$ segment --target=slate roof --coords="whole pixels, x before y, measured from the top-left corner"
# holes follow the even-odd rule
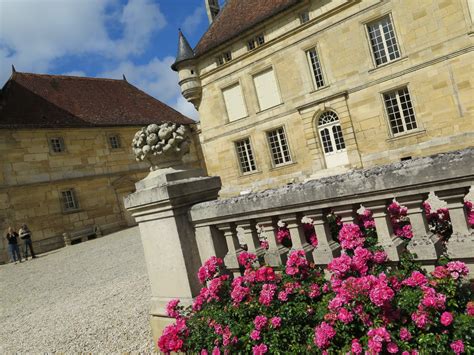
[[[199,56],[220,45],[236,37],[245,31],[257,25],[263,21],[302,1],[303,0],[228,0],[215,19],[209,28],[199,41],[194,50],[196,56]]]
[[[194,53],[186,38],[184,36],[181,30],[179,30],[178,45],[178,49],[175,61],[171,66],[172,70],[177,71],[177,64],[186,60],[188,60],[194,58]]]
[[[118,126],[136,126],[168,121],[185,124],[195,123],[193,121],[160,101],[152,97],[124,80],[37,74],[14,72],[0,92],[0,128],[22,128],[31,127],[44,128]]]

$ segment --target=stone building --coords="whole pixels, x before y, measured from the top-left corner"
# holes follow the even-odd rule
[[[73,235],[90,234],[97,227],[104,233],[136,223],[123,206],[123,197],[134,191],[134,183],[148,174],[148,164],[136,162],[131,149],[131,141],[136,131],[148,123],[170,122],[191,124],[195,122],[123,80],[118,80],[31,74],[14,72],[0,92],[0,228],[2,236],[0,246],[0,261],[6,261],[6,243],[4,232],[9,224],[17,227],[26,222],[33,233],[34,248],[38,251],[45,251],[64,246],[63,233],[68,232]],[[193,146],[189,161],[196,161],[196,146]]]
[[[221,9],[217,0],[206,0],[210,26],[193,50],[180,32],[178,55],[172,69],[178,72],[183,96],[195,105],[200,115],[201,143],[209,174],[221,176],[223,184],[222,195],[231,195],[344,172],[350,169],[374,166],[469,147],[474,140],[474,45],[474,4],[468,0],[435,1],[427,0],[228,0]]]

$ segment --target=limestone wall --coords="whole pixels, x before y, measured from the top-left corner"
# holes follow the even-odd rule
[[[34,247],[40,252],[64,246],[63,233],[83,230],[98,225],[104,233],[135,224],[134,220],[124,207],[123,198],[135,190],[135,183],[147,176],[149,168],[146,163],[136,161],[131,149],[131,142],[135,133],[140,127],[112,127],[99,129],[76,129],[0,130],[0,215],[1,240],[0,245],[0,262],[6,260],[6,240],[4,236],[7,226],[12,225],[18,228],[23,223],[27,223],[33,233]],[[69,212],[64,209],[61,191],[73,189],[79,207]],[[48,142],[50,137],[62,137],[66,151],[59,153],[52,152]],[[200,165],[198,147],[194,144],[187,160],[190,165]],[[121,147],[113,150],[108,140],[110,135],[119,135]]]
[[[210,174],[221,176],[223,183],[222,195],[234,195],[249,189],[262,189],[308,178],[336,174],[351,168],[366,167],[398,161],[402,158],[422,156],[469,147],[474,136],[473,103],[474,47],[472,43],[472,21],[466,1],[328,1],[321,7],[320,1],[311,1],[308,6],[295,7],[294,11],[272,19],[199,59],[200,78],[203,86],[202,101],[199,108],[202,132],[201,139]],[[349,164],[328,170],[316,124],[320,113],[330,108],[338,114],[346,143]],[[400,59],[377,67],[373,62],[366,24],[385,15],[391,16],[401,54]],[[394,137],[391,133],[382,95],[385,91],[408,86],[418,126],[416,130]],[[274,70],[283,104],[260,112],[252,76],[270,67]],[[280,168],[273,168],[269,151],[265,139],[265,131],[281,125],[285,126],[294,163]],[[229,123],[221,89],[238,82],[242,89],[248,116]],[[250,137],[257,165],[257,173],[244,176],[240,171],[233,141]],[[323,88],[315,89],[305,51],[313,47],[317,48],[326,84]],[[251,52],[245,49],[245,38],[259,32],[265,32],[266,44]],[[230,49],[234,60],[216,68],[215,54]],[[297,14],[307,7],[310,11],[310,22],[301,26]]]

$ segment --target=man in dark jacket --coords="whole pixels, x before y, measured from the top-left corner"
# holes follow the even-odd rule
[[[32,258],[36,258],[35,254],[33,250],[31,235],[31,231],[29,229],[26,224],[23,224],[19,231],[19,235],[20,237],[24,242],[24,256],[27,261],[28,259],[28,247],[30,250]]]

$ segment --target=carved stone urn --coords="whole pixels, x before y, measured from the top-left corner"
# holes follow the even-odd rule
[[[143,128],[135,134],[132,143],[132,147],[137,161],[147,161],[150,165],[150,171],[154,171],[158,170],[182,165],[182,157],[189,152],[191,143],[191,131],[188,126],[175,123],[166,122],[161,124],[151,124]]]

